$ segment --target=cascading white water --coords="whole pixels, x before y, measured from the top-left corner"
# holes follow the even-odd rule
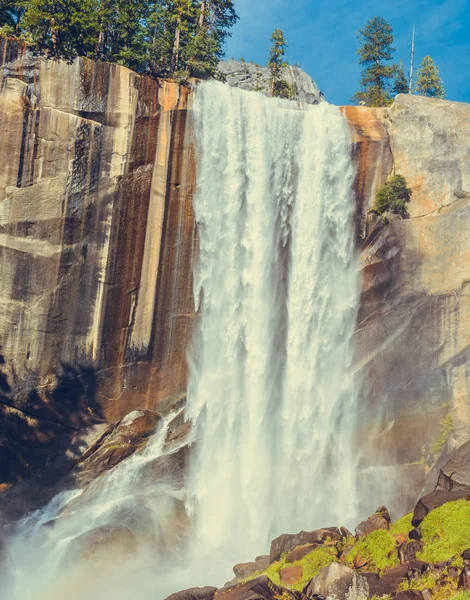
[[[150,543],[129,565],[112,565],[109,572],[72,571],[62,563],[70,542],[93,527],[116,522],[143,498],[151,509],[150,530],[167,518],[160,500],[156,509],[152,499],[163,490],[139,482],[144,467],[162,453],[171,416],[166,417],[146,450],[132,457],[92,484],[90,490],[57,496],[46,508],[23,520],[10,549],[18,573],[7,600],[62,598],[64,588],[68,598],[79,600],[111,597],[122,600],[134,597],[137,587],[143,599],[161,600],[174,590],[195,585],[220,584],[230,577],[231,565],[267,551],[270,538],[282,533],[354,520],[356,472],[352,451],[355,411],[355,393],[350,365],[351,339],[355,323],[358,292],[358,272],[354,247],[351,142],[346,121],[338,109],[327,104],[307,106],[234,89],[214,81],[200,85],[195,96],[194,115],[198,149],[198,180],[194,202],[201,252],[195,274],[195,297],[201,304],[201,318],[190,356],[191,372],[186,416],[193,421],[196,456],[187,490],[189,511],[194,520],[193,537],[186,560],[164,563]]]
[[[212,82],[199,86],[194,107],[198,148],[198,185],[194,202],[200,242],[199,261],[195,274],[195,298],[201,302],[202,315],[195,343],[188,397],[188,415],[193,421],[199,446],[197,462],[193,469],[191,506],[196,518],[196,554],[221,558],[228,566],[238,560],[248,560],[267,550],[270,538],[284,532],[351,521],[355,512],[355,461],[352,455],[355,394],[350,364],[351,339],[355,324],[358,293],[358,272],[354,245],[352,188],[354,173],[348,124],[338,109],[325,103],[311,107],[267,98]]]

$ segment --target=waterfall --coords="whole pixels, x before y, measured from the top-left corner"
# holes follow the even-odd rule
[[[355,391],[351,368],[351,340],[356,320],[359,286],[353,222],[354,200],[352,189],[354,174],[348,125],[338,108],[326,104],[307,106],[270,98],[211,82],[202,84],[197,91],[194,108],[198,156],[198,183],[194,203],[199,239],[199,261],[195,271],[194,293],[202,312],[192,351],[187,414],[193,421],[198,448],[190,485],[190,505],[196,521],[196,551],[228,562],[254,560],[254,554],[268,551],[271,537],[287,532],[355,521],[356,472],[352,449],[355,414]]]
[[[7,600],[48,599],[67,597],[76,600],[110,598],[129,600],[139,590],[140,598],[161,600],[174,590],[197,585],[224,584],[235,562],[251,560],[269,549],[269,541],[278,534],[329,525],[353,524],[356,517],[356,467],[353,449],[355,422],[355,389],[351,365],[351,341],[356,319],[358,295],[358,267],[354,244],[351,142],[347,123],[338,109],[325,103],[309,106],[234,89],[217,82],[207,82],[198,86],[193,108],[198,158],[197,188],[194,201],[199,243],[199,260],[194,272],[194,292],[201,314],[189,354],[190,374],[186,415],[193,423],[194,458],[186,491],[166,489],[161,481],[144,481],[144,470],[165,452],[165,441],[173,415],[165,417],[147,447],[94,481],[88,489],[61,493],[49,505],[20,522],[9,550],[16,566],[16,579]],[[110,557],[110,572],[64,563],[70,543],[96,526],[125,523],[138,524],[144,547],[128,563],[115,565]],[[192,519],[192,533],[187,554],[164,556],[155,551],[154,535],[168,522],[176,500],[184,507],[184,492],[187,510]]]

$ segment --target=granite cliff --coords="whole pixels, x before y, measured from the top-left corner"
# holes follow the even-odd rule
[[[115,65],[97,64],[81,59],[69,64],[35,59],[22,47],[2,39],[0,43],[1,80],[0,99],[0,257],[1,411],[0,450],[4,459],[0,482],[10,483],[46,465],[55,450],[81,435],[85,446],[90,427],[119,420],[136,408],[164,412],[184,398],[187,371],[186,351],[195,314],[192,293],[192,269],[197,241],[192,206],[195,167],[191,112],[191,89],[168,82],[157,82]],[[358,246],[362,247],[363,289],[357,333],[356,374],[363,385],[360,440],[366,469],[411,470],[418,487],[424,484],[425,471],[434,461],[439,439],[446,433],[438,453],[468,437],[470,319],[470,106],[409,96],[398,96],[391,109],[344,108],[355,143]],[[385,227],[368,213],[376,190],[394,170],[406,176],[414,192],[408,220],[394,220]]]

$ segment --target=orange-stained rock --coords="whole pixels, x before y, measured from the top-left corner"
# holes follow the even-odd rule
[[[294,566],[288,566],[281,568],[279,572],[280,578],[281,583],[285,585],[293,585],[297,583],[301,579],[302,575],[302,568],[299,566],[292,565]]]
[[[186,392],[186,352],[194,318],[192,273],[195,239],[192,200],[195,173],[192,128],[186,114],[191,105],[192,90],[170,82],[159,83],[120,66],[80,59],[70,64],[33,57],[22,44],[4,38],[0,40],[0,128],[2,135],[0,154],[0,367],[10,407],[1,406],[0,419],[8,424],[0,436],[0,483],[17,480],[42,467],[60,439],[64,446],[77,430],[97,422],[114,422],[136,408],[156,409],[164,400],[167,411]],[[10,442],[22,436],[21,448]]]
[[[363,238],[366,234],[367,211],[373,206],[377,189],[383,184],[393,168],[393,159],[387,134],[387,109],[381,108],[371,108],[356,106],[346,106],[341,109],[349,123],[354,147],[354,156],[357,172],[355,181],[356,203],[356,220],[358,237]]]

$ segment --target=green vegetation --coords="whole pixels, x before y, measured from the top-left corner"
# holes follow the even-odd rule
[[[441,575],[437,573],[427,573],[422,576],[418,578],[403,581],[399,586],[399,590],[406,590],[410,589],[421,590],[430,589],[428,590],[433,590],[436,586],[437,581]]]
[[[432,511],[426,516],[421,525],[422,539],[424,546],[423,550],[417,554],[417,558],[430,563],[439,562],[448,560],[459,555],[466,549],[470,547],[470,529],[467,524],[470,523],[470,502],[464,499],[453,502],[450,502]]]
[[[445,91],[442,80],[439,75],[439,71],[430,55],[428,55],[423,57],[418,73],[415,90],[417,94],[423,95],[428,97],[445,98]]]
[[[431,457],[434,462],[439,456],[449,435],[453,432],[454,428],[454,422],[452,416],[449,414],[440,421],[440,433],[437,437],[432,443],[430,449]]]
[[[450,600],[470,600],[470,590],[465,590],[461,591],[451,597]]]
[[[377,530],[372,532],[362,540],[358,541],[351,551],[347,555],[346,560],[347,566],[354,566],[355,558],[359,559],[362,563],[367,564],[367,571],[375,571],[380,574],[386,569],[399,565],[398,555],[396,551],[396,541],[391,533],[385,530]]]
[[[333,547],[322,547],[313,550],[300,560],[293,563],[286,563],[286,553],[283,554],[280,560],[270,565],[267,570],[255,574],[246,579],[245,582],[258,576],[262,573],[271,579],[272,582],[279,586],[281,585],[280,574],[280,570],[286,566],[299,566],[302,570],[302,577],[297,583],[288,587],[291,589],[302,591],[306,584],[324,568],[336,561],[336,554]]]
[[[382,17],[378,16],[367,22],[364,28],[359,31],[358,37],[363,42],[357,52],[359,56],[359,63],[363,69],[360,84],[361,89],[352,98],[356,103],[374,107],[388,106],[392,100],[389,92],[390,88],[390,81],[394,74],[396,67],[390,64],[395,49],[393,45],[393,29]]]
[[[397,535],[408,536],[408,534],[413,528],[412,521],[413,513],[408,513],[393,524],[390,529],[390,533],[393,535]]]
[[[291,98],[294,92],[288,82],[282,78],[284,69],[289,65],[284,59],[285,55],[285,50],[288,45],[284,37],[282,30],[278,28],[274,31],[270,40],[272,44],[270,50],[269,59],[267,65],[271,73],[271,95],[275,97],[286,98]]]
[[[191,76],[205,78],[216,76],[218,61],[223,55],[223,43],[238,18],[231,0],[100,0],[3,0],[0,9],[0,31],[18,36],[31,45],[34,51],[49,58],[72,60],[77,56],[85,56],[95,60],[115,62],[151,76],[184,79]]]
[[[393,95],[402,94],[409,94],[409,84],[406,78],[402,65],[396,68],[395,76],[392,91]]]
[[[376,203],[373,212],[380,216],[387,212],[398,214],[405,218],[409,217],[407,206],[411,199],[412,191],[407,185],[405,177],[397,174],[389,178],[382,188],[379,189],[376,195]]]

